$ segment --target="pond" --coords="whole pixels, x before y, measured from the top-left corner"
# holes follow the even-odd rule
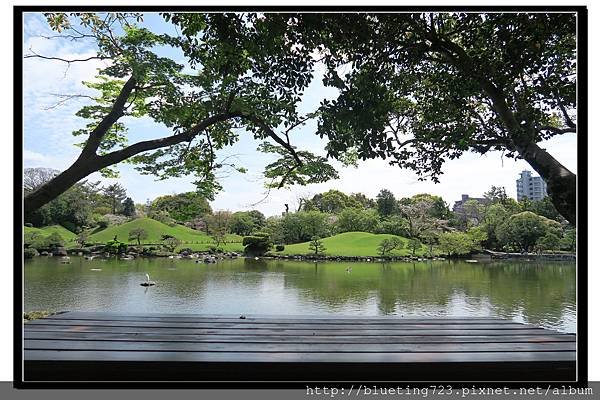
[[[496,316],[570,333],[576,333],[576,269],[574,263],[493,262],[487,263],[473,263],[444,261],[434,262],[353,263],[239,259],[222,260],[215,264],[205,264],[183,259],[141,258],[129,261],[119,260],[88,260],[78,257],[71,257],[72,264],[60,264],[58,257],[36,257],[24,263],[24,310],[133,312],[219,314],[326,315],[391,315],[407,317],[439,317]],[[157,285],[145,288],[141,286],[147,272]]]

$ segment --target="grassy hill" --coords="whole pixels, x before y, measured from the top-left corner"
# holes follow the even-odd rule
[[[48,226],[40,228],[30,227],[24,227],[24,234],[33,233],[37,233],[44,236],[48,236],[53,233],[58,233],[62,237],[64,241],[69,242],[73,241],[77,235],[60,225],[51,225],[53,226]]]
[[[137,241],[129,241],[129,232],[135,229],[144,229],[149,236],[141,242],[143,243],[150,244],[157,244],[161,242],[161,235],[170,235],[182,241],[182,247],[187,247],[196,250],[205,250],[214,245],[212,238],[204,233],[181,225],[169,226],[161,222],[148,218],[141,218],[119,225],[112,225],[101,231],[90,235],[88,241],[96,243],[105,243],[113,239],[116,235],[118,240],[126,243],[137,244]],[[242,238],[237,235],[227,235],[227,242],[237,242],[235,243],[228,243],[223,246],[225,250],[232,251],[241,251],[243,248],[241,244]]]
[[[330,256],[378,256],[377,248],[382,240],[394,237],[394,235],[386,234],[375,234],[363,232],[346,232],[330,237],[321,240],[326,249],[323,254]],[[309,249],[309,242],[290,245],[286,245],[284,251],[274,253],[277,254],[302,255],[311,253],[315,253]],[[396,256],[411,255],[412,251],[407,246],[408,239],[403,237],[398,237],[404,242],[404,247],[399,250],[395,250],[387,254]],[[423,245],[420,250],[417,250],[416,255],[423,255],[426,249]]]

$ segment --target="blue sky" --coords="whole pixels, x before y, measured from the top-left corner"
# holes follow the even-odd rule
[[[478,197],[492,185],[504,186],[510,196],[516,197],[515,181],[520,171],[530,168],[526,162],[503,158],[499,152],[492,152],[483,156],[469,153],[457,160],[448,161],[444,166],[440,184],[418,181],[414,172],[389,166],[384,160],[371,160],[359,163],[359,168],[342,168],[339,164],[340,179],[316,185],[271,191],[267,199],[257,204],[265,196],[264,181],[261,177],[262,170],[273,158],[256,151],[258,143],[249,134],[242,132],[238,143],[222,152],[221,156],[234,155],[249,171],[245,174],[234,174],[222,180],[224,191],[217,195],[212,203],[213,209],[226,210],[258,209],[267,215],[275,215],[282,212],[286,202],[294,209],[298,197],[314,194],[334,188],[348,193],[362,192],[373,198],[383,188],[390,189],[398,198],[426,192],[442,196],[451,206],[463,193]],[[24,60],[24,167],[49,167],[64,170],[76,159],[79,149],[73,145],[81,139],[72,136],[71,132],[85,125],[85,120],[73,116],[86,100],[73,100],[59,107],[51,108],[58,100],[53,94],[90,94],[90,90],[81,85],[81,81],[92,79],[101,61],[72,64],[69,68],[62,62],[31,58]],[[93,55],[93,48],[88,45],[70,41],[47,40],[38,36],[51,34],[41,14],[28,14],[25,19],[24,51],[31,49],[39,54],[70,58]],[[193,177],[156,181],[154,177],[141,175],[129,165],[123,165],[118,167],[122,175],[118,180],[126,189],[135,202],[143,202],[161,195],[194,190]],[[540,144],[569,169],[576,173],[576,135],[567,133]],[[167,128],[156,124],[148,118],[127,120],[131,141],[165,136],[170,133]],[[294,132],[292,138],[296,147],[324,155],[325,141],[314,135],[316,123],[312,122]],[[323,97],[333,98],[337,94],[333,89],[322,87],[317,69],[315,78],[303,97],[301,112],[314,111]],[[146,15],[144,23],[154,30],[168,30],[173,28],[163,23],[158,15]],[[112,182],[116,180],[103,180],[95,173],[90,179]]]

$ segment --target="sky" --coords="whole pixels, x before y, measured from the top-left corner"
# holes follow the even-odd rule
[[[393,192],[398,199],[420,193],[429,193],[441,196],[450,206],[464,194],[478,198],[493,185],[505,187],[509,196],[516,197],[516,179],[523,169],[533,170],[525,161],[503,158],[501,152],[490,152],[485,155],[466,153],[459,159],[445,162],[439,184],[428,181],[420,181],[414,172],[389,165],[383,160],[370,160],[359,163],[358,167],[344,167],[333,161],[341,178],[324,183],[269,191],[268,196],[261,173],[273,157],[255,151],[258,144],[248,133],[242,132],[236,144],[221,152],[221,156],[235,156],[239,163],[249,170],[246,174],[235,173],[221,180],[224,190],[210,203],[214,210],[243,210],[258,209],[266,215],[277,215],[284,211],[286,202],[294,210],[300,198],[335,189],[348,193],[361,192],[373,198],[384,188]],[[89,100],[83,98],[75,99],[55,107],[58,99],[55,94],[93,94],[91,90],[82,85],[82,81],[92,79],[103,62],[95,60],[83,63],[74,63],[69,66],[59,61],[28,58],[23,61],[24,139],[23,158],[25,167],[45,167],[65,170],[78,156],[80,149],[73,144],[81,142],[81,137],[73,137],[71,132],[84,126],[87,121],[75,116],[76,111]],[[136,203],[143,203],[165,194],[171,194],[195,190],[192,177],[180,178],[158,181],[152,176],[141,175],[129,165],[119,165],[119,179],[103,179],[97,174],[90,175],[89,180],[100,180],[107,183],[120,182]],[[24,51],[64,58],[83,58],[94,55],[94,48],[75,41],[46,39],[39,36],[52,34],[41,14],[28,14],[24,21]],[[541,143],[554,157],[573,172],[577,172],[577,143],[575,134],[565,134]],[[130,142],[170,135],[167,127],[156,124],[150,118],[132,119],[124,119],[130,131]],[[294,132],[291,138],[294,145],[301,149],[324,155],[325,140],[315,135],[316,123],[312,122]],[[322,86],[318,68],[314,80],[305,92],[300,108],[302,112],[314,111],[322,98],[335,98],[336,90]],[[158,15],[146,15],[144,22],[150,29],[169,32],[172,27],[164,24]]]

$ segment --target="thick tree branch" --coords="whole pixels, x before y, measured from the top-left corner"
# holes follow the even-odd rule
[[[543,126],[538,129],[540,130],[548,130],[553,132],[557,134],[562,134],[572,132],[572,133],[576,133],[576,128],[575,126],[566,128],[559,128],[551,126]]]
[[[132,75],[126,82],[117,97],[110,111],[102,120],[90,134],[88,139],[78,159],[84,159],[94,156],[104,136],[107,132],[120,117],[124,115],[125,104],[136,85],[136,80]]]

